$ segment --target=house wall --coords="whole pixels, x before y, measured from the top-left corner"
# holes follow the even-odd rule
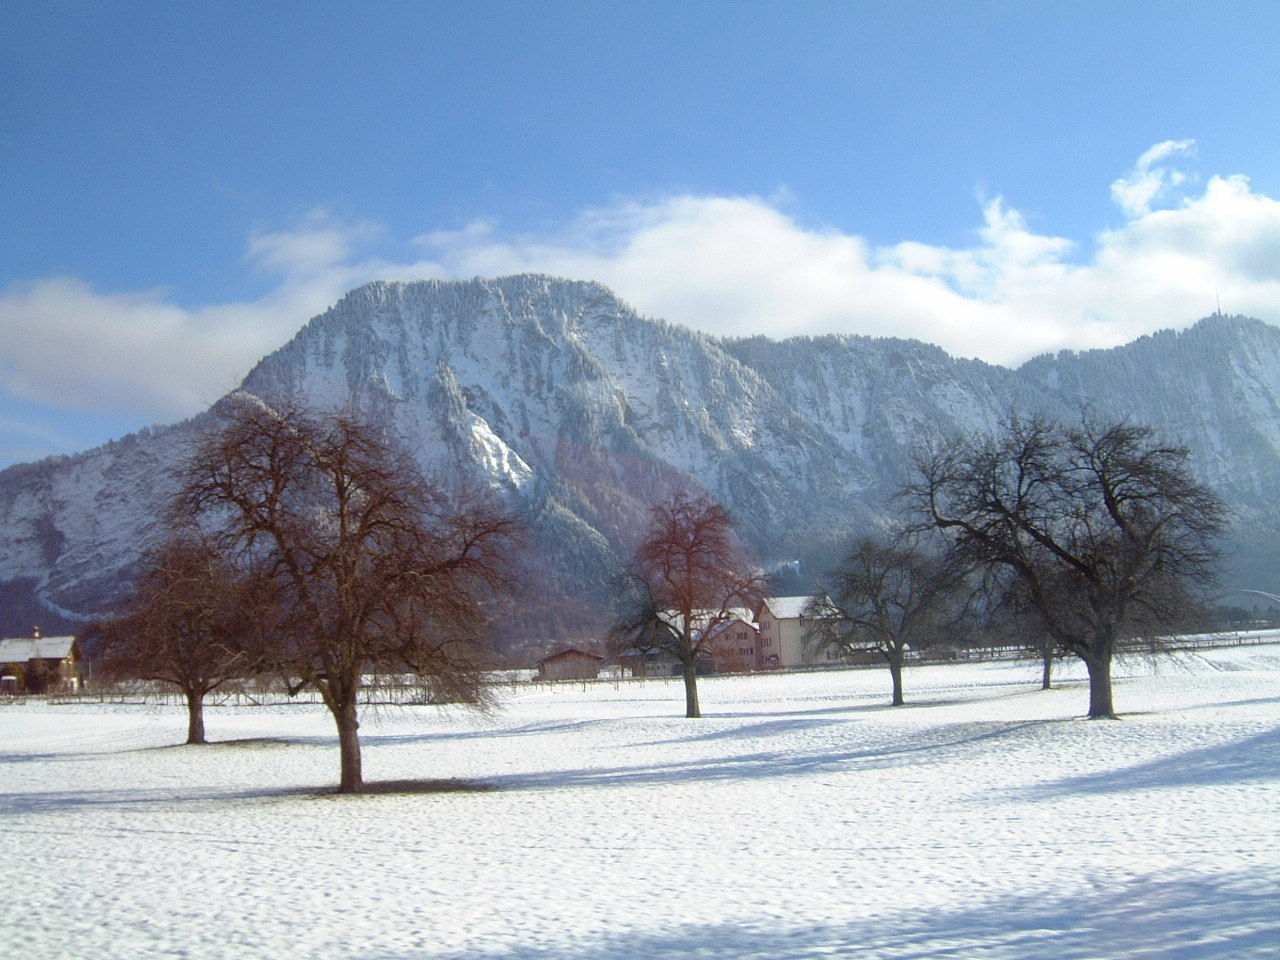
[[[760,661],[763,669],[776,669],[784,666],[779,638],[778,624],[766,608],[762,609],[758,622],[759,632]]]
[[[800,617],[776,617],[767,604],[762,608],[759,618],[761,661],[764,668],[788,668],[840,662],[838,656],[828,656],[827,650],[810,651],[805,642],[806,622]],[[777,657],[776,663],[770,658]]]
[[[63,688],[70,691],[78,691],[81,685],[81,680],[78,663],[71,657],[67,657],[58,662],[57,671]]]
[[[766,606],[762,611],[759,622],[762,663],[766,668],[783,668],[801,666],[807,663],[803,642],[804,628],[799,618],[775,618]],[[777,657],[776,663],[772,658]]]
[[[714,667],[717,673],[728,673],[747,672],[757,670],[760,664],[760,645],[757,627],[740,619],[727,624],[716,637],[713,646]]]
[[[784,618],[776,621],[783,665],[788,667],[805,665],[809,662],[804,645],[804,628],[799,618]]]
[[[4,678],[0,686],[0,693],[29,693],[29,681],[34,682],[33,677],[42,676],[46,684],[42,692],[50,693],[61,692],[76,692],[82,687],[77,661],[73,657],[61,658],[34,658],[24,662],[18,661],[0,663],[0,677]]]
[[[567,655],[543,662],[539,667],[539,678],[545,680],[565,680],[594,679],[598,677],[600,662],[596,657]]]

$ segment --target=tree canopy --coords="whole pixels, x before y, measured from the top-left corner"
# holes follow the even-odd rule
[[[114,615],[98,622],[90,630],[101,644],[100,657],[103,671],[113,678],[133,678],[176,686],[185,694],[188,708],[188,739],[189,744],[206,742],[203,709],[204,697],[228,683],[251,675],[261,662],[261,637],[266,624],[259,618],[266,584],[251,570],[238,569],[210,540],[191,527],[179,527],[169,538],[143,556],[131,599]]]
[[[681,492],[652,507],[650,527],[636,549],[627,580],[629,594],[624,615],[615,628],[614,635],[642,650],[664,652],[681,663],[686,695],[686,717],[701,716],[697,687],[697,661],[710,652],[721,629],[741,616],[745,608],[757,606],[768,584],[751,562],[736,534],[733,519],[724,507],[706,498]]]
[[[891,673],[893,706],[904,704],[902,672],[907,650],[920,651],[938,642],[949,629],[954,628],[962,607],[963,578],[959,567],[947,558],[910,541],[867,537],[856,540],[838,566],[824,578],[825,593],[812,598],[806,607],[807,641],[813,648],[834,646],[847,654],[874,653],[884,658]]]
[[[1119,640],[1156,634],[1183,624],[1198,595],[1212,582],[1218,557],[1216,540],[1224,521],[1224,505],[1212,491],[1193,480],[1187,449],[1161,442],[1152,429],[1123,421],[1107,422],[1086,415],[1078,426],[1066,426],[1043,417],[1009,418],[994,436],[960,439],[939,445],[917,458],[915,479],[904,491],[922,527],[946,534],[955,557],[981,568],[1003,571],[1013,577],[1021,596],[1059,646],[1084,660],[1090,674],[1090,717],[1112,717],[1111,662]]]
[[[372,671],[400,670],[427,678],[441,698],[473,702],[481,698],[480,675],[495,597],[508,582],[511,559],[521,537],[516,518],[481,495],[445,491],[425,479],[410,456],[390,436],[353,411],[318,413],[296,405],[270,406],[251,396],[235,395],[217,409],[222,421],[195,450],[177,506],[181,513],[206,516],[222,532],[226,547],[252,557],[271,571],[276,630],[266,655],[278,670],[317,690],[336,720],[341,748],[341,792],[363,790],[357,714],[360,691]]]

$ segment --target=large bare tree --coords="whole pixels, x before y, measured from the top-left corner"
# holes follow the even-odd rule
[[[1020,597],[1057,645],[1084,660],[1090,680],[1090,718],[1114,717],[1110,666],[1120,640],[1155,637],[1186,622],[1187,611],[1212,581],[1217,558],[1216,540],[1224,521],[1224,508],[1218,496],[1192,478],[1185,448],[1161,443],[1152,429],[1122,422],[1105,422],[1085,416],[1079,426],[1066,426],[1042,417],[1008,420],[995,436],[945,443],[917,459],[917,478],[905,491],[923,526],[947,534],[958,557],[987,568],[1004,570],[1015,578]]]
[[[517,519],[482,496],[447,494],[425,480],[415,463],[391,438],[354,412],[319,413],[294,405],[271,406],[250,395],[234,395],[218,408],[222,424],[198,446],[189,464],[177,510],[207,517],[233,547],[270,566],[274,587],[275,635],[266,653],[277,669],[318,691],[337,724],[341,759],[340,793],[363,791],[358,715],[362,688],[369,674],[402,671],[427,678],[441,699],[477,703],[493,600],[507,583],[511,557],[521,535]]]
[[[261,584],[252,574],[236,569],[219,549],[192,530],[181,530],[144,556],[131,598],[118,613],[94,624],[89,633],[100,645],[99,660],[106,677],[138,679],[177,686],[185,696],[188,712],[188,744],[206,743],[203,709],[205,696],[226,684],[253,674],[259,662],[259,627],[254,612],[261,607]]]
[[[806,642],[814,648],[835,647],[846,654],[873,653],[884,659],[891,674],[893,706],[903,705],[903,666],[908,649],[923,650],[955,629],[964,607],[963,576],[958,566],[946,558],[906,539],[893,542],[867,536],[855,542],[837,567],[824,579],[825,593],[813,597],[806,606]]]
[[[752,563],[736,534],[733,519],[725,508],[707,498],[680,492],[653,507],[649,529],[636,549],[628,580],[628,594],[624,615],[614,629],[615,636],[641,650],[664,652],[681,664],[686,700],[686,718],[701,717],[697,686],[697,662],[709,653],[723,628],[760,603],[768,583]]]

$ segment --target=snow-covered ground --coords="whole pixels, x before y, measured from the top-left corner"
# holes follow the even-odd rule
[[[0,708],[0,955],[29,958],[592,958],[961,958],[1228,960],[1280,955],[1280,646],[1254,646],[1117,665],[1118,722],[1081,720],[1088,696],[1076,670],[1060,690],[1039,692],[1035,663],[941,664],[907,671],[907,708],[885,707],[889,677],[881,670],[704,680],[702,721],[684,720],[678,681],[508,688],[502,709],[486,717],[455,709],[395,708],[364,718],[365,774],[370,782],[409,781],[418,791],[341,798],[324,792],[337,778],[336,738],[328,715],[314,706],[209,708],[209,747],[180,747],[186,715],[177,708],[22,704]]]

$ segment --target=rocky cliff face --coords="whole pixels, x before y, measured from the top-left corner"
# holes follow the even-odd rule
[[[1020,368],[1018,376],[1056,396],[1068,411],[1087,406],[1106,416],[1123,416],[1155,426],[1165,436],[1190,448],[1199,478],[1217,490],[1232,508],[1232,527],[1225,547],[1228,558],[1224,585],[1280,592],[1280,329],[1246,317],[1212,316],[1181,332],[1164,331],[1143,337],[1120,348],[1037,358]]]
[[[290,395],[324,407],[353,403],[394,425],[431,473],[483,483],[499,491],[529,517],[543,586],[591,606],[606,597],[608,580],[655,499],[691,480],[731,506],[765,564],[797,558],[820,562],[849,531],[878,523],[906,471],[912,446],[928,436],[990,429],[1004,412],[1035,410],[1070,415],[1084,404],[1152,423],[1195,450],[1197,466],[1240,510],[1241,567],[1255,577],[1274,565],[1280,479],[1280,330],[1241,318],[1213,317],[1180,334],[1162,333],[1114,350],[1038,358],[1016,371],[949,357],[936,347],[909,341],[852,337],[722,341],[637,315],[602,286],[535,276],[464,282],[374,283],[351,292],[248,374],[241,388],[270,400]],[[76,456],[15,467],[0,473],[0,598],[21,622],[2,624],[5,630],[27,629],[31,601],[54,613],[79,616],[112,603],[141,548],[163,531],[158,509],[201,418],[161,430],[147,431]],[[1240,584],[1274,590],[1280,577]]]

